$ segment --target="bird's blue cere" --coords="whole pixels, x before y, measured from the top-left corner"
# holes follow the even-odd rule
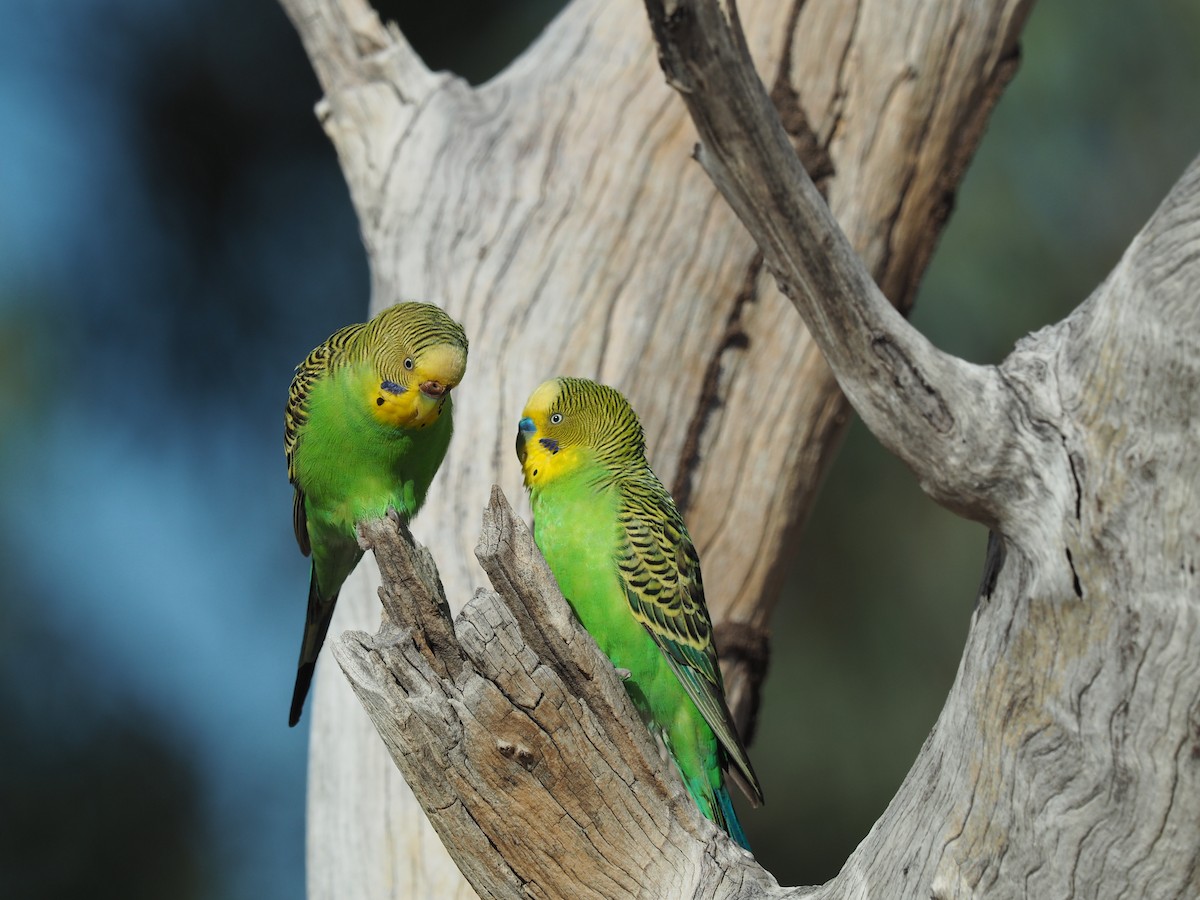
[[[524,434],[532,434],[537,430],[534,421],[529,417],[523,417],[519,423],[519,431]]]

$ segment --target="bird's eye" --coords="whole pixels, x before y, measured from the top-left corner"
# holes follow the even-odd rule
[[[411,371],[414,367],[414,362],[411,357],[407,357],[404,361],[404,365],[405,369]]]
[[[563,419],[562,413],[555,413],[551,415],[549,420],[551,424],[555,424],[556,425],[561,423]]]

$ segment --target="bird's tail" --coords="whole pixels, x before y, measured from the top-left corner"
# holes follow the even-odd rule
[[[730,837],[746,850],[750,850],[748,840],[735,812],[729,792],[726,787],[723,785],[715,791],[714,818],[715,823],[728,833]]]
[[[317,658],[326,637],[338,597],[336,593],[326,600],[322,600],[318,591],[315,567],[311,577],[306,620],[293,696],[289,716],[289,726],[295,726],[299,720],[314,675]]]

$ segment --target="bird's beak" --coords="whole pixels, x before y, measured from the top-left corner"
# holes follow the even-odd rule
[[[520,463],[524,466],[527,454],[526,447],[527,438],[536,431],[536,427],[531,418],[525,417],[519,421],[518,433],[516,437],[516,453]]]
[[[418,427],[424,427],[436,421],[448,399],[454,385],[452,382],[429,379],[419,383],[417,393],[413,396],[414,402],[414,424]]]

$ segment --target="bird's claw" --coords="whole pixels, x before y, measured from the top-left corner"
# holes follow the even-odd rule
[[[397,528],[401,527],[402,521],[399,512],[395,507],[389,506],[387,512],[387,518],[390,519]]]
[[[614,670],[622,682],[627,681],[631,676],[631,671],[626,668],[618,667]]]

